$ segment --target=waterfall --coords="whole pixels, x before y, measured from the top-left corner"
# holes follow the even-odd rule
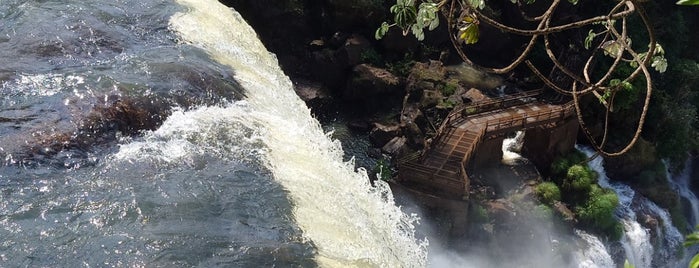
[[[517,131],[513,138],[507,138],[503,140],[502,149],[503,154],[502,163],[508,165],[515,165],[521,161],[527,161],[519,152],[521,152],[525,131]]]
[[[603,243],[596,236],[592,235],[580,230],[575,230],[575,234],[584,241],[586,242],[587,246],[582,252],[578,252],[576,258],[577,256],[578,267],[583,268],[599,268],[614,267],[614,262],[609,254],[606,249]]]
[[[274,55],[268,52],[257,38],[253,29],[247,25],[239,14],[213,0],[177,0],[189,9],[172,17],[169,27],[178,34],[183,45],[192,45],[202,48],[215,60],[234,69],[234,78],[246,89],[246,99],[223,107],[206,107],[184,112],[167,120],[160,129],[147,135],[146,140],[155,137],[159,140],[184,139],[200,150],[217,150],[227,153],[236,153],[241,148],[226,148],[210,143],[216,137],[236,128],[248,129],[255,133],[243,141],[252,144],[262,144],[264,148],[251,152],[259,155],[276,180],[287,190],[294,205],[293,215],[305,238],[311,241],[317,249],[316,261],[322,266],[356,266],[417,267],[425,265],[427,241],[417,241],[414,235],[415,216],[405,215],[393,202],[393,197],[387,185],[379,181],[375,188],[371,187],[365,171],[355,171],[353,162],[342,162],[342,150],[338,141],[333,141],[323,131],[306,106],[294,93],[291,81],[283,74]],[[135,151],[143,152],[143,142],[123,146],[120,153],[133,156]],[[189,148],[169,148],[160,156],[169,158],[188,153]],[[187,138],[193,136],[206,136],[201,139]]]
[[[689,158],[685,163],[684,168],[682,172],[675,176],[670,173],[666,162],[667,177],[668,181],[673,189],[685,200],[689,203],[690,207],[690,214],[688,218],[690,226],[694,226],[699,224],[699,200],[696,195],[692,191],[690,186],[692,167],[692,162]]]
[[[621,183],[611,182],[607,176],[603,166],[603,158],[597,157],[588,163],[589,167],[598,173],[598,183],[601,187],[613,190],[617,194],[620,204],[616,211],[616,215],[620,220],[624,228],[624,235],[621,240],[622,246],[625,252],[627,260],[636,267],[651,267],[660,265],[667,266],[674,258],[674,251],[681,243],[683,238],[681,234],[673,225],[669,213],[646,198],[641,196],[636,196],[636,192],[629,186]],[[651,232],[640,224],[637,218],[637,212],[642,211],[657,218],[662,222],[662,227],[656,231],[658,237],[657,248],[651,242]],[[594,155],[594,151],[588,148],[576,146],[577,149],[583,152],[586,156],[590,157]]]

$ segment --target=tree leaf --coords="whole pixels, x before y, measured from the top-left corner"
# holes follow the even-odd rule
[[[654,56],[652,60],[651,67],[655,68],[655,70],[661,73],[663,73],[666,71],[668,64],[667,60],[662,56]]]
[[[680,5],[699,5],[699,0],[680,0],[675,4]]]
[[[431,31],[435,29],[439,26],[439,20],[440,19],[437,18],[433,19],[429,25],[429,28],[427,28]]]
[[[387,22],[383,22],[380,27],[376,30],[375,35],[375,39],[378,40],[382,39],[388,31],[390,26]]]
[[[622,51],[621,46],[616,40],[610,40],[601,44],[601,48],[604,50],[604,54],[608,56],[615,57],[619,55]]]
[[[693,257],[690,261],[688,265],[689,268],[699,268],[699,254],[698,254],[694,256]]]
[[[593,40],[596,36],[596,33],[592,30],[591,29],[588,33],[588,35],[585,39],[584,41],[584,45],[585,49],[589,49]]]
[[[466,44],[474,44],[478,42],[479,38],[479,28],[477,24],[473,23],[472,23],[462,28],[461,27],[461,32],[459,36],[464,42]]]

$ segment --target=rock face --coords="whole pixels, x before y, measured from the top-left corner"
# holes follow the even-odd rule
[[[526,130],[522,151],[523,155],[533,162],[542,173],[546,175],[554,158],[567,152],[573,149],[575,145],[579,126],[578,122],[576,118],[572,118],[567,121],[561,123],[557,126],[552,128],[544,128],[538,127]]]
[[[400,82],[399,78],[386,70],[366,64],[361,64],[356,66],[353,70],[352,78],[349,81],[343,96],[346,100],[356,100],[370,98],[378,95],[396,93],[399,88]]]
[[[374,123],[374,127],[369,134],[369,138],[373,145],[377,147],[382,147],[391,140],[397,136],[401,135],[401,130],[400,126],[396,124],[392,125],[387,125],[379,123]]]
[[[641,138],[640,138],[629,152],[618,157],[610,158],[605,158],[605,169],[609,177],[618,180],[628,180],[637,177],[640,172],[654,165],[657,161],[655,147],[647,141]]]

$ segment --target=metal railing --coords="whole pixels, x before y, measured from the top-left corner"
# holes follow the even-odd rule
[[[434,142],[436,142],[442,138],[445,130],[451,125],[452,121],[472,115],[509,107],[520,104],[523,104],[535,101],[535,97],[542,94],[544,90],[535,90],[533,91],[528,91],[488,100],[471,105],[467,105],[456,108],[451,111],[440,125],[435,134]]]

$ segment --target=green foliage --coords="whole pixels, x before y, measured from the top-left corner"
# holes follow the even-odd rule
[[[578,193],[586,193],[590,191],[592,185],[596,183],[596,178],[595,173],[590,170],[587,166],[577,165],[577,164],[570,167],[567,172],[562,187],[567,191]]]
[[[597,174],[584,164],[586,157],[582,152],[575,151],[563,156],[559,157],[554,160],[551,167],[551,175],[558,184],[560,191],[560,199],[572,206],[580,222],[590,229],[606,234],[610,238],[616,240],[620,238],[623,234],[623,228],[614,216],[614,212],[619,203],[617,195],[612,191],[607,189],[603,189],[597,185]],[[542,186],[544,183],[537,187],[536,192],[542,202],[547,203],[540,193],[545,193],[544,189],[554,187],[550,186]]]
[[[411,33],[419,40],[424,40],[424,29],[433,30],[439,26],[439,19],[438,14],[439,8],[438,4],[429,0],[421,2],[417,8],[415,5],[415,0],[397,0],[396,4],[390,7],[390,12],[394,14],[394,24],[389,24],[385,22],[376,30],[375,37],[377,40],[383,38],[391,26],[397,26],[402,29],[404,35]]]
[[[375,49],[371,48],[369,49],[363,50],[360,55],[360,60],[364,63],[368,63],[375,66],[381,66],[383,65],[383,61],[382,57]]]
[[[560,190],[556,184],[552,182],[544,182],[536,186],[535,191],[540,201],[545,204],[549,205],[553,205],[554,201],[561,201],[561,194]]]
[[[546,205],[541,204],[534,207],[533,215],[537,218],[543,220],[547,222],[551,222],[554,216],[554,212],[553,211],[550,207]]]
[[[699,0],[680,0],[675,4],[680,5],[699,5]]]
[[[390,162],[382,158],[378,160],[373,170],[377,175],[379,179],[383,180],[384,181],[390,181],[393,177],[393,172],[390,167]]]
[[[463,41],[466,44],[474,44],[478,42],[479,38],[479,25],[478,21],[474,15],[468,15],[463,18],[460,26],[458,35],[459,39]]]
[[[580,151],[575,150],[564,156],[560,156],[554,159],[552,163],[551,170],[551,175],[555,177],[558,176],[564,176],[567,172],[570,167],[576,164],[582,163],[587,157]]]
[[[445,99],[447,100],[441,100],[436,106],[436,108],[445,109],[451,109],[455,107],[456,103],[453,101],[449,99]]]
[[[412,54],[410,53],[406,53],[403,58],[404,59],[393,62],[386,63],[386,66],[389,71],[394,74],[398,76],[406,77],[409,75],[411,70],[415,63],[415,62],[412,58]]]
[[[447,82],[441,89],[441,91],[444,96],[448,96],[452,95],[456,92],[457,86],[456,84],[449,82]]]
[[[699,244],[699,232],[695,230],[694,232],[686,236],[684,241],[683,244],[685,247],[688,247]],[[693,256],[688,265],[689,268],[699,268],[699,254],[697,254]],[[695,229],[699,229],[698,225]]]
[[[475,203],[471,203],[471,211],[470,216],[471,214],[471,220],[476,223],[485,223],[489,221],[488,211],[482,206],[479,204]]]
[[[618,239],[620,236],[619,230],[622,229],[620,224],[614,216],[614,212],[619,203],[617,195],[609,189],[601,189],[599,186],[595,185],[590,190],[587,202],[581,206],[576,207],[576,213],[581,222],[596,230],[603,232],[613,238]]]

